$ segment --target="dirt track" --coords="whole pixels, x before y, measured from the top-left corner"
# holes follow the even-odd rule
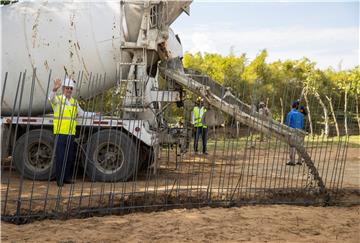
[[[176,209],[163,212],[137,213],[120,216],[114,216],[96,217],[84,219],[71,219],[66,221],[54,220],[45,220],[19,226],[2,222],[2,242],[162,242],[231,242],[248,241],[277,242],[281,241],[296,242],[359,242],[359,216],[360,206],[346,207],[313,207],[272,205],[274,206],[247,206],[239,208],[226,208]],[[173,163],[163,163],[160,168],[159,177],[148,180],[150,184],[146,184],[146,175],[139,175],[143,179],[136,182],[118,183],[92,183],[88,181],[71,186],[67,184],[61,191],[60,205],[70,205],[67,200],[70,195],[76,195],[82,191],[84,195],[95,194],[99,192],[114,191],[139,191],[147,188],[148,192],[155,197],[162,190],[169,191],[184,188],[191,194],[198,195],[200,189],[207,186],[209,173],[213,167],[215,173],[213,190],[217,196],[221,196],[221,190],[226,190],[226,183],[221,183],[220,176],[226,174],[231,170],[237,171],[236,163],[245,164],[249,184],[253,186],[265,183],[266,179],[262,177],[264,167],[260,166],[262,160],[257,164],[252,163],[251,158],[233,160],[229,158],[224,159],[224,154],[213,157],[187,156],[175,171],[175,160],[170,159]],[[358,148],[349,148],[342,187],[348,188],[347,194],[342,199],[341,205],[359,204],[360,174],[360,156]],[[284,179],[295,182],[300,188],[307,177],[299,172],[304,171],[303,167],[288,168],[283,166],[285,157],[277,159],[280,170],[274,170],[271,178],[279,177],[274,187],[281,186]],[[44,194],[49,184],[49,196],[60,195],[54,181],[43,182],[24,180],[22,199],[28,199],[33,188],[33,199]],[[14,173],[11,177],[9,195],[15,199],[18,195],[19,179],[18,175]],[[100,205],[101,198],[95,197],[82,201],[87,205]],[[33,200],[32,210],[40,210],[45,206],[42,199],[38,204]],[[4,177],[3,173],[2,190],[2,196],[6,190]],[[14,205],[7,205],[7,210],[14,210]],[[211,166],[211,159],[215,157],[215,165]],[[231,177],[227,177],[228,182],[234,182]],[[239,173],[234,173],[235,178],[239,177]],[[75,207],[79,202],[73,200]],[[331,177],[326,181],[331,184]],[[180,183],[173,185],[173,180]],[[21,206],[28,207],[28,202]],[[261,170],[254,170],[257,166]],[[48,203],[48,207],[55,204]]]
[[[212,199],[227,200],[233,196],[234,200],[252,197],[255,188],[260,188],[261,193],[265,194],[264,188],[268,190],[277,190],[287,188],[291,190],[302,189],[315,186],[305,165],[293,167],[285,166],[286,154],[278,154],[272,150],[268,153],[265,146],[249,151],[247,158],[244,158],[244,151],[239,151],[227,154],[218,149],[216,154],[207,156],[186,154],[176,168],[175,158],[173,150],[168,154],[165,150],[160,160],[160,167],[157,174],[143,172],[138,175],[137,179],[128,182],[106,183],[93,183],[85,179],[82,183],[82,175],[78,175],[77,183],[58,188],[55,181],[33,181],[25,179],[22,184],[18,173],[14,170],[11,174],[5,170],[2,175],[2,183],[1,192],[3,201],[7,195],[8,202],[5,206],[3,202],[2,207],[6,206],[6,214],[12,214],[16,212],[17,201],[20,187],[22,202],[21,207],[27,215],[31,211],[39,212],[46,211],[64,212],[70,209],[78,210],[82,208],[97,207],[103,207],[113,203],[118,205],[129,196],[136,196],[136,201],[142,196],[147,202],[135,202],[130,200],[130,204],[135,203],[151,204],[158,200],[160,194],[169,195],[179,201],[184,199],[195,198],[200,202],[203,196],[210,188]],[[344,175],[343,188],[360,188],[360,165],[359,148],[349,148],[347,152],[347,161]],[[323,177],[329,189],[341,186],[339,178],[330,171],[336,165],[331,161],[325,166],[318,165],[319,173],[323,173]],[[321,161],[323,157],[319,157],[317,161]],[[336,172],[340,175],[340,168]],[[268,161],[270,157],[274,162]],[[326,152],[321,154],[326,157]]]
[[[73,219],[65,221],[49,220],[18,226],[2,222],[2,242],[9,242],[246,242],[250,241],[261,242],[360,242],[360,206],[350,207],[309,207],[272,205],[274,206],[247,206],[239,208],[205,208],[188,210],[184,209],[177,209],[163,212],[139,213],[122,216],[111,216],[82,219]]]

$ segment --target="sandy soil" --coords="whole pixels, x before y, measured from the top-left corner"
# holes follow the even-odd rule
[[[127,195],[136,195],[142,198],[145,192],[149,197],[146,201],[151,202],[159,198],[155,198],[158,194],[170,195],[177,200],[192,198],[201,199],[210,186],[212,199],[228,199],[233,196],[233,201],[255,196],[249,192],[256,187],[261,195],[265,193],[264,188],[273,190],[287,188],[292,190],[305,188],[305,186],[315,186],[314,182],[309,177],[309,172],[306,166],[289,167],[285,165],[286,156],[282,156],[273,163],[266,160],[266,150],[264,148],[249,156],[255,156],[259,160],[256,164],[253,159],[244,159],[239,155],[244,153],[240,151],[236,160],[232,159],[221,153],[215,156],[192,156],[188,153],[176,167],[175,159],[164,155],[161,159],[160,167],[157,174],[142,172],[137,179],[126,182],[108,183],[92,183],[86,179],[83,183],[80,174],[77,179],[77,183],[58,188],[55,181],[37,181],[27,180],[21,181],[17,171],[11,173],[7,171],[3,172],[1,190],[2,200],[7,200],[7,204],[3,203],[1,209],[4,215],[13,215],[16,211],[20,188],[22,201],[21,207],[25,212],[32,211],[36,212],[49,211],[63,212],[67,210],[120,204]],[[341,163],[335,164],[333,158],[329,162],[318,165],[318,169],[328,189],[335,190],[339,187],[350,188],[360,189],[360,156],[358,148],[349,148],[347,152],[347,160],[343,181],[340,177],[342,174]],[[109,201],[110,192],[115,197]],[[214,175],[209,181],[212,170]],[[139,199],[131,199],[139,203]],[[320,155],[325,156],[325,151]],[[169,155],[174,156],[174,152]]]
[[[359,205],[350,207],[314,207],[292,206],[247,206],[239,208],[222,208],[176,209],[163,212],[141,213],[139,212],[121,216],[110,216],[81,219],[39,221],[19,226],[2,222],[1,236],[2,242],[172,242],[238,242],[242,241],[265,242],[360,242],[360,154],[358,148],[349,148],[343,181],[338,176],[333,177],[334,164],[332,160],[327,164],[319,164],[318,167],[328,188],[335,189],[339,186],[348,189],[345,196],[341,195],[335,199],[341,201],[340,205]],[[175,170],[175,163],[164,163],[160,167],[159,173],[155,178],[142,175],[136,182],[118,183],[92,183],[87,181],[65,186],[60,192],[54,181],[46,182],[24,180],[22,193],[23,207],[27,209],[26,199],[48,197],[47,212],[55,208],[60,212],[75,205],[80,208],[80,204],[74,199],[68,203],[68,198],[82,194],[82,196],[94,195],[83,200],[87,207],[101,205],[101,198],[97,199],[96,194],[104,195],[108,192],[141,192],[145,189],[158,195],[161,190],[173,192],[184,188],[191,193],[191,189],[207,188],[209,172],[214,168],[213,189],[217,197],[222,196],[228,186],[233,187],[242,170],[246,171],[242,188],[249,190],[248,186],[263,188],[267,180],[276,182],[271,188],[283,187],[282,181],[292,182],[287,187],[302,188],[307,181],[307,169],[303,166],[289,168],[283,165],[287,158],[281,155],[276,161],[276,171],[266,162],[266,150],[259,148],[259,153],[248,156],[260,156],[259,162],[254,164],[252,159],[237,157],[236,162],[222,154],[211,157],[196,157],[188,155]],[[20,177],[14,172],[10,177],[6,171],[2,179],[1,193],[3,197],[8,193],[8,199],[16,200],[19,194]],[[31,210],[44,210],[43,199],[38,202],[33,200]],[[15,209],[16,204],[9,201],[6,212],[9,213]],[[55,204],[59,199],[64,208],[57,208]],[[329,151],[324,150],[319,156],[324,156]],[[195,191],[193,196],[200,195],[201,191]],[[220,184],[222,176],[227,180]],[[11,179],[8,187],[6,177]],[[226,176],[233,170],[233,176]],[[329,158],[334,158],[333,154],[328,154]],[[216,161],[212,167],[212,157]],[[337,169],[338,175],[343,174]],[[243,163],[246,167],[241,169]]]
[[[163,212],[141,213],[119,216],[96,217],[84,219],[73,219],[65,221],[53,220],[47,220],[19,226],[6,223],[2,223],[2,234],[1,238],[3,242],[241,242],[245,241],[264,242],[360,242],[360,206],[348,207],[309,207],[272,205],[274,206],[246,206],[239,208],[224,208],[176,209]]]

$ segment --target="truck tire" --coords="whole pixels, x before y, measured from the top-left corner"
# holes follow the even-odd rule
[[[4,159],[8,158],[10,155],[11,148],[13,143],[13,132],[14,128],[10,129],[10,126],[6,124],[1,124],[1,161]]]
[[[134,173],[138,163],[138,153],[134,141],[125,134],[116,130],[102,130],[92,135],[89,140],[86,151],[85,169],[87,174],[91,181],[113,182],[118,181],[127,181]]]
[[[139,163],[139,167],[138,165],[139,171],[147,170],[146,169],[153,163],[154,159],[154,153],[153,148],[150,147],[146,145],[142,145],[140,146]]]
[[[33,180],[44,180],[53,179],[55,176],[55,166],[52,165],[55,159],[52,159],[54,146],[54,136],[51,131],[44,129],[36,129],[22,135],[16,142],[14,150],[13,159],[15,167],[19,173],[23,173],[23,177]]]

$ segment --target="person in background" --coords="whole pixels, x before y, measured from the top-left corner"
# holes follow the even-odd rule
[[[264,102],[260,102],[259,105],[259,115],[262,120],[264,120],[264,122],[268,122],[271,118],[271,113],[270,111],[266,106]],[[264,141],[264,133],[260,132],[260,141]]]
[[[298,110],[299,106],[299,102],[298,101],[294,101],[292,105],[292,110],[287,114],[286,119],[286,125],[292,128],[297,129],[303,129],[304,127],[304,115]],[[291,146],[290,147],[290,161],[285,164],[290,165],[292,166],[296,164],[295,161],[296,151],[295,147]]]
[[[299,110],[304,116],[304,118],[307,114],[306,110],[304,106],[301,106]]]
[[[301,114],[302,113],[304,117],[304,120],[307,115],[307,112],[304,106],[301,106],[299,110]],[[299,165],[303,165],[301,164],[305,161],[304,160],[301,156],[302,155],[298,154],[298,160],[297,164]],[[305,135],[301,141],[302,145],[304,144],[304,141]],[[304,124],[303,129],[305,129],[305,125]]]
[[[62,187],[64,183],[73,183],[71,176],[71,167],[74,160],[75,145],[74,141],[76,133],[76,120],[77,116],[90,118],[100,114],[99,113],[89,112],[84,112],[79,105],[77,100],[71,96],[75,87],[75,81],[66,77],[63,81],[57,79],[54,81],[53,88],[48,97],[49,100],[54,112],[53,129],[55,137],[55,161],[57,186]],[[56,94],[61,86],[61,94]]]
[[[206,107],[204,107],[204,102],[202,98],[198,97],[195,103],[195,105],[192,112],[192,123],[194,127],[194,151],[196,155],[198,152],[198,144],[200,136],[201,134],[202,138],[202,151],[204,155],[208,154],[206,149],[207,143],[207,126],[208,125],[204,124],[204,119],[206,111]]]

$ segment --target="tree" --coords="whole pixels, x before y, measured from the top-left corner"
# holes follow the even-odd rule
[[[267,50],[262,50],[250,63],[244,53],[236,57],[232,51],[229,56],[224,56],[217,54],[206,53],[202,55],[201,53],[192,54],[186,53],[184,57],[184,67],[195,69],[206,74],[212,79],[225,86],[230,87],[233,93],[246,103],[256,105],[258,102],[263,101],[270,104],[271,112],[274,118],[280,121],[283,120],[285,115],[291,104],[295,99],[304,100],[306,104],[307,115],[311,136],[317,132],[316,124],[321,124],[322,129],[324,136],[329,136],[331,123],[335,124],[336,134],[340,135],[338,120],[340,115],[344,114],[345,122],[346,127],[349,120],[355,117],[360,131],[359,108],[359,66],[352,70],[342,71],[336,71],[332,69],[321,70],[316,68],[316,64],[307,58],[296,60],[275,61],[270,63],[266,62],[267,54]],[[352,106],[348,107],[347,101],[351,99],[356,102],[354,112],[352,110]],[[339,106],[344,106],[344,112],[337,110]],[[319,107],[322,112],[316,112]],[[346,102],[343,103],[344,97]],[[350,114],[350,118],[346,117]]]
[[[359,102],[360,84],[360,66],[358,66],[351,70],[349,76],[350,81],[352,84],[352,93],[355,99],[355,110],[356,118],[358,125],[359,135],[360,133],[360,126],[359,107]]]
[[[5,5],[12,4],[18,2],[17,0],[1,0],[0,3],[0,5]]]
[[[343,109],[344,117],[344,122],[345,134],[347,135],[349,134],[348,127],[348,97],[350,90],[351,92],[352,84],[353,79],[352,81],[349,71],[340,71],[336,73],[335,73],[333,77],[336,81],[336,86],[337,84],[338,89],[344,93],[344,111]]]

